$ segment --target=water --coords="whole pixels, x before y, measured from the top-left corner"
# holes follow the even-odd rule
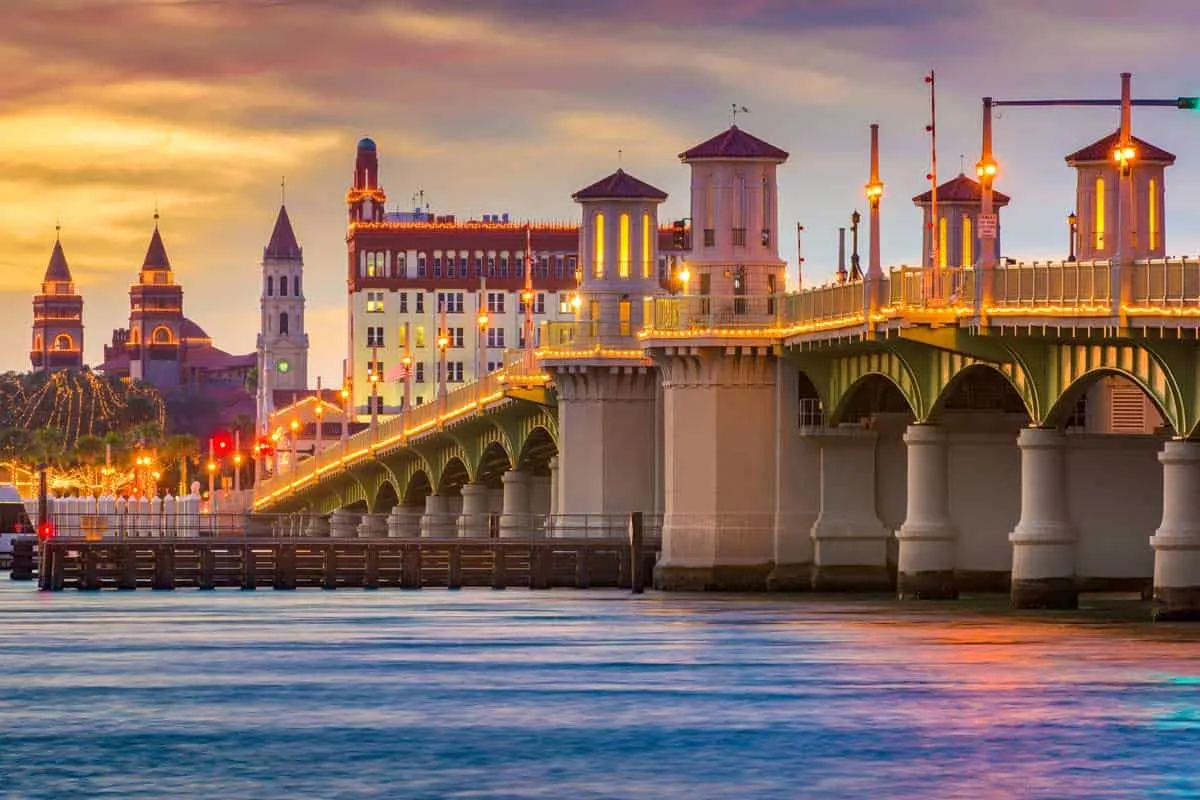
[[[28,584],[0,583],[0,796],[11,798],[93,797],[688,798],[1180,798],[1200,796],[1200,628],[1125,621],[1107,615],[1018,616],[1001,610],[1002,602],[903,605],[891,601],[653,595],[636,598],[617,592],[444,591],[36,593]]]

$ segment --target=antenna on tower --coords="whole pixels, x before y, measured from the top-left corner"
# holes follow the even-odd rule
[[[618,160],[618,166],[620,167],[622,163],[622,158],[623,152],[621,148],[618,148],[617,152]]]
[[[737,103],[731,103],[731,123],[736,126],[736,118],[739,113],[749,113],[749,109],[745,106]]]
[[[931,202],[929,223],[930,243],[930,266],[935,267],[940,265],[939,248],[939,229],[937,187],[936,111],[936,94],[935,73],[932,69],[923,81],[929,86],[930,100],[930,123],[925,127],[930,136],[930,171],[927,176],[931,184]]]
[[[286,176],[281,176],[281,205],[286,205]]]
[[[153,217],[155,222],[155,226],[157,229],[157,224],[160,217],[159,212],[159,208],[157,195],[155,192],[154,201],[154,213]]]

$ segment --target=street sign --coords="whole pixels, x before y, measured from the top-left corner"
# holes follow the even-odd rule
[[[998,218],[996,214],[980,214],[978,217],[978,230],[980,238],[985,239],[995,239],[997,231]]]

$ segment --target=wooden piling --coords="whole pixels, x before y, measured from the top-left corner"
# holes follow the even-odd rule
[[[420,589],[422,584],[421,577],[422,560],[420,546],[410,545],[403,549],[401,588],[410,589]]]
[[[167,591],[175,589],[174,548],[169,544],[158,544],[153,547],[153,570],[152,586],[153,590]],[[128,543],[125,545],[132,550],[134,545]]]
[[[324,573],[321,585],[321,588],[327,590],[333,590],[337,588],[337,550],[335,545],[331,544],[324,548]]]
[[[452,589],[460,589],[462,586],[462,548],[457,545],[452,545],[449,550],[448,555],[448,579],[447,588]]]
[[[34,559],[37,543],[31,539],[19,539],[13,541],[12,546],[11,566],[10,579],[16,581],[32,581],[34,574]]]
[[[644,590],[644,579],[643,572],[644,568],[643,553],[644,538],[643,523],[643,516],[641,512],[634,512],[630,515],[629,526],[629,576],[631,591],[635,594],[641,594]]]
[[[537,543],[530,545],[529,556],[529,568],[530,572],[529,583],[529,589],[534,590],[550,589],[552,554],[551,547]]]
[[[377,547],[368,547],[365,554],[365,561],[363,581],[363,588],[371,590],[379,589],[379,559],[380,555]]]
[[[242,549],[242,566],[241,589],[246,590],[255,590],[257,587],[256,583],[257,579],[257,569],[256,554],[253,548],[246,544]]]
[[[116,555],[119,571],[116,583],[117,590],[137,590],[137,553],[133,548],[127,547],[119,550]]]
[[[493,559],[492,586],[493,590],[502,590],[507,588],[507,577],[506,548],[499,544],[494,544],[491,549]]]
[[[275,561],[275,568],[273,588],[277,590],[295,590],[297,585],[296,562],[296,547],[292,544],[281,544],[278,548]]]
[[[215,589],[215,566],[216,558],[215,554],[210,546],[201,546],[198,552],[198,567],[197,588],[201,590],[211,590]]]
[[[95,550],[90,548],[83,552],[83,568],[79,586],[79,590],[94,591],[98,591],[101,587],[98,571],[98,561],[99,553]]]

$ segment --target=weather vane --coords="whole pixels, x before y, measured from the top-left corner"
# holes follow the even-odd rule
[[[731,113],[732,123],[736,125],[736,118],[739,113],[749,113],[749,110],[746,106],[735,103],[731,103]]]

